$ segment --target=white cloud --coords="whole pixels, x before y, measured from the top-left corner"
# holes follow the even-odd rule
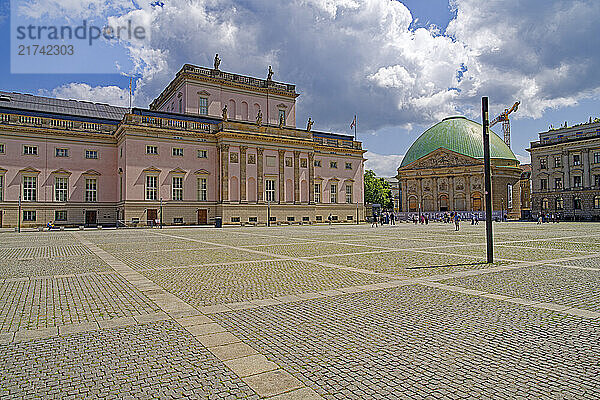
[[[523,155],[514,153],[517,159],[521,164],[521,165],[525,164],[529,164],[531,163],[530,156],[528,155]]]
[[[397,169],[400,165],[404,156],[402,155],[382,155],[367,151],[364,156],[367,160],[365,163],[365,170],[373,170],[377,176],[384,177],[391,177],[397,175]]]
[[[71,83],[56,88],[50,91],[41,91],[41,95],[64,99],[73,99],[93,102],[98,103],[106,103],[112,105],[125,107],[129,107],[129,90],[114,86],[99,86],[93,87],[84,83]]]

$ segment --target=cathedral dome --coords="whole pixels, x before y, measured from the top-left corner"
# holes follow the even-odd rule
[[[483,159],[483,128],[481,124],[470,120],[464,117],[450,117],[444,119],[424,132],[412,145],[407,152],[403,159],[400,168],[408,165],[440,148],[444,148],[464,155],[479,159]],[[510,160],[517,162],[515,155],[499,136],[498,136],[490,130],[490,142],[491,158]]]

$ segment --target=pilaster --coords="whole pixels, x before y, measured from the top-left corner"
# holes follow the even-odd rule
[[[300,156],[300,151],[294,151],[294,157],[293,161],[294,171],[294,203],[299,205],[300,201],[300,184],[299,180],[300,176],[299,168]]]
[[[278,151],[279,173],[279,186],[278,184],[279,192],[279,196],[278,201],[281,205],[281,203],[285,203],[285,177],[284,172],[285,154],[285,150],[280,150]]]
[[[258,147],[257,150],[257,203],[263,203],[264,187],[264,161],[263,163],[264,148]]]
[[[314,204],[314,153],[309,153],[308,156],[309,181],[309,194],[308,203],[310,204]]]
[[[247,181],[246,170],[247,165],[246,160],[246,155],[248,147],[246,146],[240,146],[240,202],[247,202],[247,197],[246,190],[247,186],[246,179]]]

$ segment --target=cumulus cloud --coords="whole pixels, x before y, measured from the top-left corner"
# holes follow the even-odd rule
[[[528,155],[515,154],[515,155],[517,159],[520,163],[521,165],[525,164],[529,164],[531,163],[530,156]]]
[[[106,103],[112,105],[125,107],[129,106],[129,89],[123,89],[117,86],[97,86],[93,87],[84,83],[71,83],[53,89],[50,91],[40,91],[41,95],[64,99],[73,99],[93,102],[98,103]]]
[[[365,163],[365,170],[373,170],[377,176],[384,177],[391,177],[397,175],[397,169],[400,165],[404,156],[402,155],[383,155],[367,151],[364,156],[367,160]]]
[[[539,118],[545,110],[575,105],[579,100],[600,94],[600,56],[595,47],[595,38],[600,37],[600,2],[591,0],[533,0],[526,2],[515,0],[489,0],[483,8],[480,0],[450,0],[456,15],[444,32],[436,27],[416,28],[410,10],[399,1],[379,0],[292,0],[288,2],[215,0],[169,0],[162,6],[143,5],[115,16],[114,20],[134,18],[152,25],[152,39],[143,43],[130,43],[127,48],[135,66],[134,71],[139,77],[136,93],[137,104],[147,105],[155,98],[185,62],[211,66],[215,52],[221,54],[223,70],[263,77],[269,64],[273,66],[276,80],[295,83],[300,93],[297,116],[300,126],[309,116],[316,121],[315,129],[345,131],[354,114],[358,113],[364,133],[408,124],[429,125],[448,115],[463,114],[476,119],[480,114],[480,96],[490,95],[492,113],[496,114],[519,99],[522,105],[514,118],[530,117]],[[123,6],[119,0],[109,4],[116,9]],[[56,0],[31,0],[51,2]]]

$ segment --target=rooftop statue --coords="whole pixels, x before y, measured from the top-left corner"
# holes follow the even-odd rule
[[[225,123],[228,119],[228,113],[227,106],[226,104],[222,110],[222,118]]]
[[[272,80],[273,73],[274,74],[271,66],[268,67],[268,71],[267,80],[270,81]]]
[[[305,129],[309,132],[310,132],[314,123],[314,121],[309,118],[307,124],[307,128]]]
[[[262,113],[262,112],[259,108],[256,119],[256,124],[260,127],[262,124],[262,120],[263,118]]]
[[[218,52],[215,56],[214,63],[214,68],[215,70],[219,70],[220,62],[221,64],[221,59],[219,57]]]
[[[285,123],[285,118],[283,114],[280,114],[279,119],[279,128],[283,128],[283,127]]]

